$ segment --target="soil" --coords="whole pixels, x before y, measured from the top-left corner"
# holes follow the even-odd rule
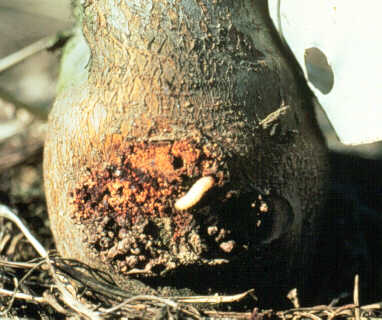
[[[304,300],[304,305],[321,304],[329,304],[334,298],[343,297],[341,303],[352,302],[353,279],[356,273],[360,275],[360,290],[361,304],[370,303],[379,299],[378,293],[381,287],[381,279],[378,274],[381,266],[381,257],[379,246],[381,242],[382,220],[379,213],[382,207],[380,196],[382,189],[381,179],[382,165],[380,161],[365,159],[349,155],[337,154],[332,154],[332,162],[334,171],[333,184],[330,201],[328,205],[326,220],[320,235],[320,247],[317,253],[314,273],[311,282],[311,291],[300,293]],[[50,232],[46,209],[43,189],[41,165],[42,161],[42,154],[40,150],[21,163],[0,172],[0,202],[16,210],[28,226],[46,248],[54,250],[53,238]],[[12,261],[27,261],[36,257],[36,254],[29,244],[21,237],[18,229],[10,221],[3,220],[0,231],[2,235],[0,253],[2,257]],[[31,316],[38,318],[42,315],[58,320],[59,316],[48,307],[42,308],[33,304],[28,304],[16,300],[8,315]],[[6,306],[9,298],[1,298],[2,303]],[[3,285],[9,288],[9,284],[4,280]],[[12,237],[7,241],[3,240],[8,235]],[[217,230],[210,229],[211,234],[215,234]],[[256,292],[260,297],[262,292]]]

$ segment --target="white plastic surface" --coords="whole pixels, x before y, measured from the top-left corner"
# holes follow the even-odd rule
[[[367,0],[363,1],[349,0],[269,0],[269,8],[271,17],[276,27],[293,52],[302,68],[309,85],[321,104],[341,141],[346,144],[361,144],[382,140],[382,16],[382,0]]]

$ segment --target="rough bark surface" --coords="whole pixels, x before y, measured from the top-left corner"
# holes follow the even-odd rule
[[[95,267],[111,272],[117,281],[134,292],[142,291],[178,294],[181,287],[196,293],[212,291],[231,292],[272,282],[277,286],[299,285],[300,271],[309,267],[314,245],[314,233],[325,198],[328,168],[326,148],[317,128],[310,99],[303,95],[304,91],[272,34],[272,27],[267,17],[266,1],[171,0],[141,1],[86,0],[81,5],[82,30],[90,48],[91,56],[88,65],[88,77],[60,91],[50,115],[44,162],[45,187],[52,228],[59,252],[65,256],[79,259]],[[195,205],[185,210],[176,210],[173,205],[199,178],[212,176],[214,184]]]

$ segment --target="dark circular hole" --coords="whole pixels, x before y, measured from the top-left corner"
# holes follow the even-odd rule
[[[155,274],[159,274],[163,271],[165,270],[165,266],[163,265],[156,265],[154,266],[153,266],[151,271]]]
[[[174,169],[179,169],[183,167],[183,161],[181,157],[174,157],[173,164]]]
[[[159,233],[160,231],[157,225],[156,226],[153,222],[149,221],[147,225],[144,228],[143,233],[147,235],[151,235],[154,239],[155,238],[159,237]]]
[[[332,89],[334,85],[334,73],[332,69],[324,52],[317,48],[313,47],[305,50],[304,57],[305,62],[305,66],[307,71],[308,80],[312,83],[314,87],[321,91],[324,94],[328,94]]]

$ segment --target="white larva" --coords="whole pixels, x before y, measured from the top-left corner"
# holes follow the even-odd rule
[[[206,192],[210,189],[212,188],[215,183],[215,181],[213,177],[209,176],[206,176],[199,179],[195,182],[187,193],[182,197],[178,199],[175,203],[175,208],[178,210],[186,210],[192,207],[198,203]]]

